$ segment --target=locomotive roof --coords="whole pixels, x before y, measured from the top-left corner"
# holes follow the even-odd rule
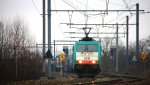
[[[91,37],[85,37],[80,40],[78,41],[96,41]]]

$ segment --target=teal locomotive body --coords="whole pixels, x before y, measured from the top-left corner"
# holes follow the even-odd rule
[[[87,40],[78,41],[74,44],[73,53],[73,61],[74,69],[77,75],[79,75],[79,77],[93,77],[98,74],[99,74],[101,70],[100,66],[101,60],[101,44],[98,42],[94,40],[90,39],[85,39]]]

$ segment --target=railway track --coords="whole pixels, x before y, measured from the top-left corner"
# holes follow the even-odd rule
[[[103,85],[107,85],[120,84],[124,84],[131,83],[135,82],[142,81],[142,79],[137,77],[131,76],[119,75],[105,74],[103,75],[99,75],[94,78],[89,78],[85,79],[86,81],[75,83],[73,84],[76,85],[99,85],[99,84]]]
[[[147,80],[140,78],[132,76],[121,75],[117,75],[107,74],[98,75],[94,78],[79,78],[77,75],[73,74],[68,74],[70,75],[66,75],[62,77],[62,75],[60,78],[60,76],[54,79],[37,80],[33,80],[25,81],[21,82],[23,81],[15,82],[14,84],[10,83],[12,84],[6,84],[9,85],[128,85],[126,84],[131,85],[150,85],[149,81],[150,81],[150,79],[148,80],[147,78]]]

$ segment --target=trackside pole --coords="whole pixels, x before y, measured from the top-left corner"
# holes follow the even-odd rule
[[[116,25],[116,73],[118,73],[118,22]]]
[[[48,49],[50,52],[51,54],[51,0],[48,0]],[[51,72],[51,58],[48,58],[48,78],[51,78],[52,77]]]
[[[41,76],[46,76],[46,70],[45,72],[46,66],[46,58],[44,57],[45,55],[45,0],[43,0],[43,50],[42,48],[43,54],[43,60],[42,65],[43,63],[42,67],[42,71],[43,75]]]

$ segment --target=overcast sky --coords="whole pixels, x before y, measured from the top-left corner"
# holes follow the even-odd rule
[[[42,0],[0,0],[0,18],[5,18],[8,20],[13,18],[17,16],[19,16],[23,18],[28,25],[29,23],[29,28],[31,35],[35,38],[37,43],[42,43],[42,16],[39,14],[42,14]],[[63,9],[61,10],[70,9],[87,9],[91,10],[92,9],[101,9],[105,10],[106,8],[106,1],[109,1],[108,8],[109,9],[127,9],[127,7],[134,9],[136,8],[135,4],[138,3],[139,3],[140,9],[147,11],[150,11],[150,0],[51,0],[52,2],[52,9]],[[68,12],[64,13],[54,12],[52,14],[52,42],[55,38],[55,40],[70,39],[65,37],[72,36],[77,36],[74,34],[70,35],[62,32],[75,31],[81,32],[83,30],[74,30],[72,27],[71,30],[69,26],[60,24],[61,23],[69,23],[69,17]],[[129,22],[131,23],[135,23],[135,14],[131,13],[122,13],[118,12],[120,13],[108,13],[108,15],[90,15],[87,22],[90,23],[103,23],[102,19],[103,16],[104,18],[104,23],[123,23],[127,20],[124,18],[128,15],[131,17]],[[146,13],[148,14],[140,14],[140,38],[143,38],[149,35],[150,35],[150,13]],[[84,23],[86,22],[85,17],[82,13],[73,13],[71,22],[74,23]],[[115,28],[104,27],[100,26],[93,26],[93,28],[97,29],[98,27],[100,32],[115,32]],[[130,36],[130,41],[135,40],[135,26],[130,26],[129,29],[130,27],[129,33],[130,31],[129,38]],[[125,32],[125,27],[120,27],[119,30],[121,32]],[[109,35],[98,35],[101,36],[111,36]],[[93,30],[93,32],[96,32],[96,30]],[[97,13],[91,13],[94,14],[99,14]],[[124,40],[126,39],[124,38],[123,38]],[[78,27],[79,28],[82,26]],[[92,35],[95,36],[97,35]],[[119,35],[122,36],[124,35]]]

